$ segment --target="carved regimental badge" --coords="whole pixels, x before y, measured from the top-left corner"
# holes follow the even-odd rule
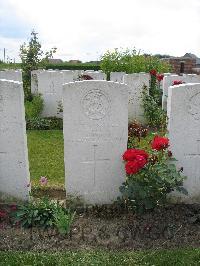
[[[82,98],[81,102],[81,106],[83,111],[85,115],[91,119],[98,120],[103,118],[109,113],[110,107],[110,100],[108,96],[103,92],[100,90],[91,90]]]

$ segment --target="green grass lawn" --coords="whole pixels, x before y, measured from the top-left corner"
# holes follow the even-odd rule
[[[0,252],[0,266],[11,266],[32,265],[37,266],[41,265],[50,266],[57,265],[55,266],[75,265],[73,266],[84,265],[93,265],[104,266],[108,265],[121,266],[125,265],[128,266],[140,265],[171,266],[187,266],[200,265],[200,249],[191,249],[185,250],[165,250],[142,252],[123,252],[119,251],[115,252],[101,251],[79,251],[74,252],[70,251],[63,253],[36,253],[28,252],[24,253],[20,252]]]
[[[29,164],[31,177],[31,181],[34,186],[38,185],[38,181],[41,176],[45,176],[49,179],[48,186],[55,187],[64,187],[64,153],[63,138],[63,134],[62,130],[32,130],[27,132],[28,147],[29,157]]]

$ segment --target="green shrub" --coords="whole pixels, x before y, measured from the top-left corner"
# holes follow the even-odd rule
[[[26,100],[25,103],[25,114],[26,120],[31,119],[35,119],[39,117],[43,109],[44,104],[41,95],[37,94],[38,95],[32,95],[31,99],[29,100],[31,101]]]
[[[67,70],[92,70],[96,71],[100,70],[100,65],[90,64],[83,64],[85,63],[75,64],[64,63],[62,64],[50,64],[46,65],[45,69],[47,70],[50,69]]]
[[[62,130],[63,128],[63,120],[62,118],[52,117],[48,117],[44,118],[38,118],[28,119],[26,122],[26,126],[27,130],[53,130],[57,129],[58,130]]]
[[[75,213],[71,214],[70,210],[66,209],[63,207],[57,202],[51,200],[47,197],[43,197],[42,199],[36,200],[32,200],[29,202],[23,205],[18,206],[16,211],[13,213],[14,223],[19,223],[22,227],[27,228],[37,227],[41,227],[45,229],[49,227],[54,227],[54,226],[58,229],[59,233],[64,234],[69,233],[70,227],[73,221]]]
[[[19,63],[0,63],[0,71],[7,69],[20,69],[21,68],[21,64]]]
[[[105,74],[106,73],[109,77],[110,72],[126,72],[127,74],[131,73],[135,73],[144,72],[149,73],[151,69],[155,69],[159,72],[161,73],[165,72],[169,72],[171,68],[169,64],[165,62],[154,56],[141,54],[134,49],[132,50],[128,50],[130,49],[122,50],[116,49],[113,51],[108,51],[102,56],[101,61],[101,68]]]

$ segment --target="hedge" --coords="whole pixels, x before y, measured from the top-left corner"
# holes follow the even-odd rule
[[[64,64],[50,64],[46,65],[45,69],[47,70],[49,69],[66,70],[92,70],[97,71],[101,69],[100,66],[101,65],[91,64],[68,64],[62,63]]]

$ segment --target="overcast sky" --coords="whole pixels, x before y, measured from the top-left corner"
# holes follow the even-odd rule
[[[53,0],[0,0],[0,59],[3,59],[3,48],[6,48],[6,55],[19,61],[19,45],[28,40],[31,30],[34,29],[39,33],[39,37],[44,51],[56,46],[57,52],[54,58],[60,58],[64,60],[79,59],[83,61],[96,60],[108,49],[123,47],[133,48],[136,47],[144,52],[153,54],[158,53],[179,56],[183,55],[187,52],[191,52],[200,57],[200,0]]]

